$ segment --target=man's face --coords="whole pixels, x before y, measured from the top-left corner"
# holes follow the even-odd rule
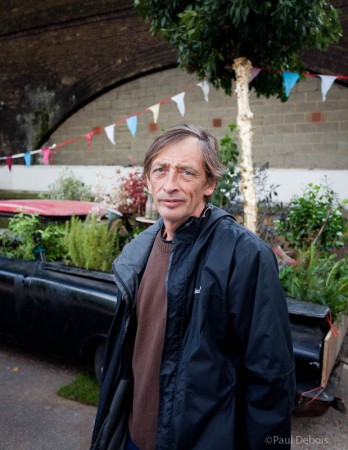
[[[153,196],[155,206],[164,221],[165,226],[168,231],[173,231],[183,223],[191,216],[199,217],[203,210],[206,202],[204,196],[209,196],[213,193],[215,186],[215,182],[208,183],[203,164],[202,153],[196,138],[192,137],[188,137],[181,141],[170,145],[164,148],[157,156],[152,163],[148,180],[147,179],[149,189]]]

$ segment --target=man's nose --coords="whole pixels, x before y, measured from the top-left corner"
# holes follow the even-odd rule
[[[176,170],[170,169],[169,169],[166,175],[165,181],[163,187],[163,189],[167,192],[172,192],[176,190],[177,190],[177,174]]]

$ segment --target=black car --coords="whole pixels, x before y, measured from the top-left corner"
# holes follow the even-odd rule
[[[111,273],[87,270],[58,263],[48,263],[38,254],[36,260],[31,261],[7,257],[0,255],[0,335],[17,343],[48,352],[70,360],[78,360],[87,359],[93,361],[98,380],[101,374],[103,350],[107,333],[113,317],[116,301],[113,277]],[[0,201],[0,216],[10,217],[17,213],[38,214],[42,220],[66,220],[73,215],[85,218],[93,206],[93,203],[85,202],[40,200],[23,200],[19,201]]]
[[[42,349],[71,360],[76,360],[84,357],[93,360],[97,378],[100,379],[102,368],[102,356],[106,338],[114,313],[116,302],[113,273],[88,270],[69,266],[55,262],[49,263],[38,253],[37,261],[29,261],[0,256],[0,335],[31,347]],[[288,298],[287,300],[296,366],[296,394],[295,413],[305,415],[321,415],[332,405],[344,411],[344,405],[335,395],[342,367],[341,359],[348,322],[346,316],[339,325],[341,334],[337,333],[336,326],[331,324],[329,308]],[[28,201],[26,206],[22,202],[0,202],[0,215],[10,216],[22,211],[28,214],[39,212],[41,218],[48,220],[67,219],[73,215],[86,216],[93,204],[77,202],[41,201]]]

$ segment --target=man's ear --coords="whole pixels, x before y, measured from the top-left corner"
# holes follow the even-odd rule
[[[210,197],[213,193],[217,185],[217,182],[215,181],[211,181],[213,182],[207,183],[207,184],[204,191],[204,195],[207,197]]]

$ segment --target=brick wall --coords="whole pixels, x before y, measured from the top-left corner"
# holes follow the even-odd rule
[[[154,101],[168,95],[168,86],[174,95],[193,79],[182,75],[157,74],[153,81],[144,78],[128,83],[131,79],[176,65],[176,56],[161,39],[152,37],[148,31],[149,25],[138,16],[133,7],[133,0],[12,0],[1,2],[0,14],[0,155],[5,156],[40,147],[56,128],[76,111],[80,114],[95,107],[91,100],[106,98],[104,109],[91,116],[91,126],[105,125],[104,118],[111,123],[117,118],[135,112],[134,106],[140,108],[149,106],[147,99]],[[286,118],[293,121],[300,120],[305,129],[301,128],[300,123],[282,121],[273,131],[273,123],[262,122],[262,117],[257,110],[273,112],[275,121],[281,120],[275,108],[283,108],[277,100],[261,101],[255,99],[253,105],[256,116],[256,125],[263,124],[262,132],[257,127],[255,141],[256,149],[260,148],[260,160],[264,159],[279,141],[277,133],[285,126],[282,145],[275,164],[290,164],[292,150],[282,146],[290,142],[295,146],[303,145],[301,159],[307,157],[307,144],[321,149],[318,163],[324,164],[328,144],[334,148],[335,164],[330,159],[330,166],[344,164],[345,140],[342,145],[336,140],[340,138],[333,133],[334,142],[330,141],[331,131],[326,132],[325,127],[337,126],[337,134],[344,131],[329,114],[335,111],[340,117],[346,106],[339,104],[345,101],[347,93],[336,85],[335,92],[331,91],[325,105],[321,104],[314,90],[312,101],[305,93],[297,93],[308,105],[308,111],[292,106],[293,98],[287,103],[287,113],[304,115],[300,118],[294,115]],[[347,0],[335,0],[332,2],[342,10],[343,39],[326,52],[305,52],[304,57],[305,66],[310,70],[326,74],[348,74],[347,46],[348,38]],[[200,113],[205,114],[203,119],[209,126],[214,118],[221,119],[223,129],[235,116],[233,100],[223,98],[223,94],[212,95],[209,105],[202,104],[200,93],[190,93],[187,103],[187,120],[201,121]],[[128,144],[121,127],[117,153],[105,143],[100,154],[89,155],[89,161],[105,159],[111,165],[115,159],[122,161],[129,152],[141,155],[143,151],[138,139]],[[159,128],[179,120],[174,106],[165,105],[162,109],[168,111],[168,117],[161,115]],[[139,134],[145,147],[153,135],[147,132],[150,118],[139,124]],[[80,130],[64,131],[70,136],[91,129],[85,120]],[[322,112],[321,122],[311,122],[313,112]],[[99,98],[101,94],[117,87],[117,94],[113,91]],[[311,132],[318,128],[318,136],[312,138]],[[292,129],[298,125],[295,136]],[[139,94],[144,85],[146,92]],[[338,102],[330,106],[329,100]],[[108,107],[109,100],[115,103]],[[59,133],[66,127],[65,123]]]
[[[96,135],[92,139],[90,152],[88,152],[87,140],[82,138],[73,143],[59,148],[54,157],[54,164],[80,165],[124,165],[129,163],[128,156],[132,155],[141,164],[146,149],[158,133],[172,124],[187,121],[204,125],[213,129],[219,139],[226,133],[228,124],[235,121],[237,112],[235,95],[228,97],[221,91],[211,88],[208,103],[204,101],[203,92],[196,85],[197,81],[194,76],[189,76],[179,69],[172,69],[137,79],[121,86],[101,96],[84,107],[71,117],[54,132],[48,143],[60,143],[73,138],[82,136],[96,128],[105,127],[138,112],[138,130],[135,139],[131,135],[125,122],[115,126],[116,147],[111,143],[104,132]],[[275,98],[267,99],[251,95],[251,108],[254,115],[255,134],[254,139],[254,162],[259,166],[267,162],[274,168],[347,169],[348,165],[348,89],[335,83],[327,95],[326,102],[322,101],[319,79],[310,77],[297,84],[290,94],[288,102],[282,103]],[[185,98],[186,114],[182,119],[175,103],[171,100],[161,106],[157,127],[154,127],[152,111],[145,111],[149,106],[183,91],[187,92]]]

